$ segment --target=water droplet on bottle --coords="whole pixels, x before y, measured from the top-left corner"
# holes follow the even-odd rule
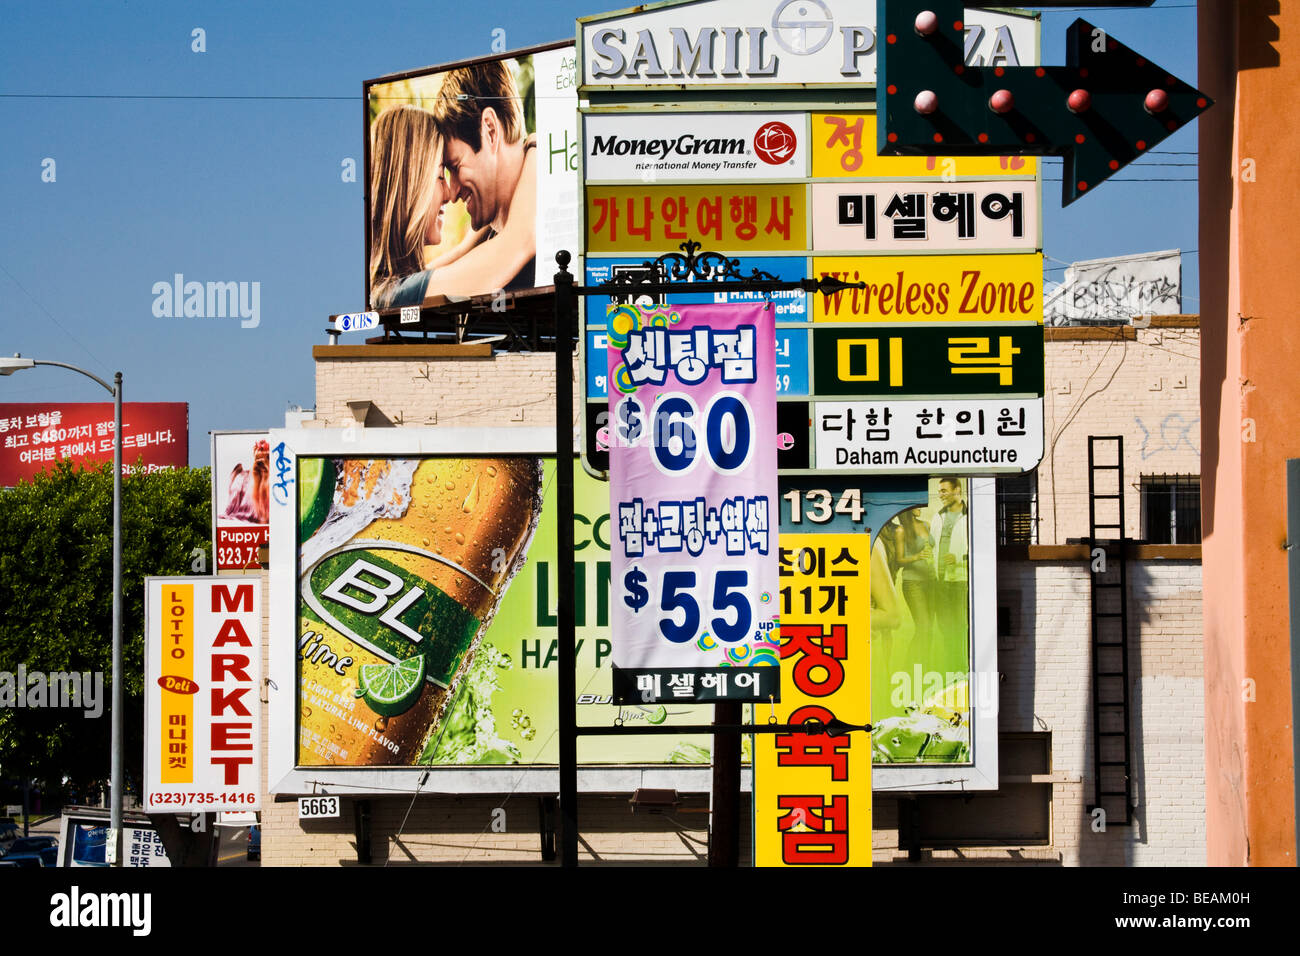
[[[312,710],[310,706],[304,705],[301,712],[303,718],[307,718],[311,716]]]
[[[425,547],[429,546],[430,542],[429,538],[425,537],[423,538],[422,539],[422,543]]]
[[[490,465],[486,467],[486,472],[489,477],[495,477],[497,474],[497,467]]]
[[[383,732],[387,729],[388,720],[387,716],[380,716],[375,720],[374,725],[375,731]]]
[[[455,540],[457,544],[463,545],[466,539],[464,534],[458,531],[455,535]]]
[[[455,490],[455,485],[454,481],[448,480],[444,485],[445,490],[450,491]]]

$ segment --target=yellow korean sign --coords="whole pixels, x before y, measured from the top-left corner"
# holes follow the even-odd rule
[[[778,723],[829,722],[833,717],[856,726],[870,721],[870,534],[781,534],[780,539],[782,702],[774,707]],[[758,734],[754,751],[755,861],[758,866],[870,866],[872,845],[871,778],[871,740],[867,733],[856,731],[843,735]]]
[[[813,295],[814,321],[983,323],[1006,321],[1043,322],[1041,253],[1007,255],[814,257],[812,277],[831,275],[849,282],[865,281],[866,289],[853,289],[827,296]]]
[[[981,157],[877,156],[876,114],[867,112],[848,113],[812,113],[812,174],[814,178],[897,178],[976,177],[1002,179],[1019,176],[1033,177],[1037,171],[1037,160],[1033,157]]]
[[[806,233],[806,186],[802,184],[724,184],[677,186],[588,186],[586,193],[586,253],[661,253],[674,250],[689,238],[703,243],[705,249],[750,252],[802,251],[808,248]]]
[[[158,695],[161,709],[161,719],[156,731],[163,738],[157,743],[166,760],[159,768],[161,782],[168,784],[193,782],[192,746],[196,727],[194,716],[194,697],[189,687],[195,680],[194,665],[194,613],[193,586],[180,584],[168,588],[161,612],[164,642],[167,652],[164,657],[166,673],[162,678],[164,691],[176,691]]]

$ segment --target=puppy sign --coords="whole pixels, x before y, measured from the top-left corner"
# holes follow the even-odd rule
[[[214,570],[218,572],[226,570],[251,571],[260,569],[259,549],[269,545],[270,469],[270,449],[267,432],[239,432],[212,432],[212,524],[214,536]]]

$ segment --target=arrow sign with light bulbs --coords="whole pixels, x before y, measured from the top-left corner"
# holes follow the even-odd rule
[[[1009,67],[964,67],[963,0],[878,0],[878,21],[883,38],[878,55],[878,152],[882,155],[1051,155],[1064,157],[1062,205],[1068,205],[1149,150],[1210,106],[1209,98],[1086,21],[1078,19],[1067,29],[1067,66]]]

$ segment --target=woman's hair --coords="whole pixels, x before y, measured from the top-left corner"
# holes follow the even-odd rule
[[[921,540],[918,531],[919,520],[916,516],[914,508],[908,508],[896,515],[903,531],[905,541],[908,547],[915,549]],[[928,534],[928,529],[921,525],[921,530]]]
[[[410,105],[398,105],[385,110],[376,119],[372,128],[370,246],[369,269],[371,302],[378,303],[390,287],[405,276],[422,271],[424,238],[430,216],[436,216],[438,211],[433,205],[442,150],[441,138],[432,112]]]

